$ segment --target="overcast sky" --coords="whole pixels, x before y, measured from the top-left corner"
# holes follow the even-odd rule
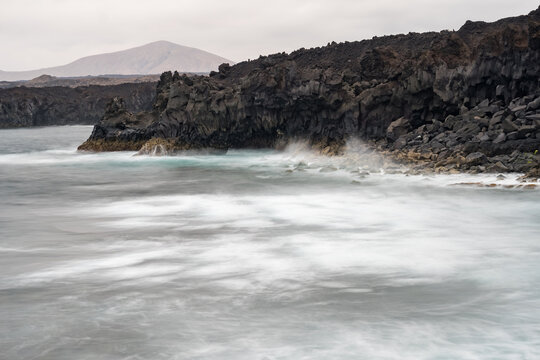
[[[151,0],[147,1],[131,0],[0,0],[0,70],[27,70],[51,66],[62,65],[84,56],[121,50],[159,40],[165,40],[206,50],[237,62],[265,54],[323,45],[331,41],[349,41],[365,39],[377,35],[450,29],[458,29],[467,19],[491,21],[504,17],[526,14],[539,6],[538,0],[330,0]]]

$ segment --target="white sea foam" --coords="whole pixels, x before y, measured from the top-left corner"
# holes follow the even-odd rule
[[[28,358],[257,359],[531,359],[540,358],[540,296],[539,191],[516,188],[487,188],[459,183],[518,184],[517,173],[498,180],[495,175],[459,175],[410,176],[384,173],[361,155],[327,158],[296,148],[282,153],[267,151],[231,151],[225,155],[184,155],[173,157],[134,156],[130,153],[88,154],[46,148],[7,157],[0,168],[2,204],[0,218],[0,310],[2,355],[6,358]]]
[[[430,207],[430,202],[442,199],[427,199],[398,195],[392,186],[384,194],[374,195],[371,190],[306,194],[233,196],[216,194],[200,195],[177,195],[150,197],[119,201],[109,204],[96,204],[93,208],[83,210],[84,214],[101,218],[104,226],[121,229],[143,227],[172,227],[189,240],[193,231],[204,229],[221,229],[232,234],[209,239],[203,242],[185,242],[181,250],[189,252],[189,259],[203,265],[189,269],[187,273],[200,276],[251,273],[260,282],[270,283],[278,279],[287,279],[293,274],[312,274],[313,269],[323,277],[333,273],[348,274],[402,275],[389,279],[397,285],[439,281],[450,276],[459,276],[468,279],[467,269],[475,264],[480,257],[487,266],[497,266],[502,256],[508,259],[528,256],[516,246],[515,238],[523,229],[508,229],[505,224],[497,223],[497,217],[506,215],[506,209],[492,208],[486,212],[484,205],[476,207],[472,204],[460,214],[455,212],[462,204],[445,197],[446,203],[439,207]],[[527,247],[533,245],[530,239],[522,239],[522,244]],[[451,232],[456,235],[452,241],[443,241]],[[257,241],[259,234],[263,234],[267,241]],[[282,227],[287,227],[289,234],[280,233]],[[488,239],[482,235],[487,231],[491,233]],[[412,186],[411,191],[419,191]]]

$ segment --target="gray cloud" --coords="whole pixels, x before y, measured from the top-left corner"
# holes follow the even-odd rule
[[[505,0],[456,0],[452,1],[422,0],[335,0],[331,1],[315,0],[252,0],[248,1],[234,0],[160,0],[148,1],[126,0],[0,0],[0,43],[2,50],[0,70],[24,70],[64,64],[86,55],[120,50],[158,40],[166,40],[203,49],[235,61],[258,57],[258,55],[323,45],[331,41],[359,40],[379,35],[417,31],[438,31],[444,29],[458,29],[467,19],[490,21],[503,17],[525,14],[539,6],[537,0],[522,0],[518,2]]]

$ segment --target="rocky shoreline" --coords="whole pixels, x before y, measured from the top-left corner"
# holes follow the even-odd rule
[[[121,98],[113,99],[90,137],[79,149],[90,151],[128,150],[162,154],[190,149],[279,148],[296,141],[306,141],[323,154],[334,155],[343,152],[349,138],[359,138],[380,153],[409,164],[412,172],[522,172],[538,178],[540,166],[540,12],[540,8],[525,16],[503,19],[493,23],[468,22],[458,31],[387,36],[358,42],[334,43],[324,47],[272,55],[230,66],[224,64],[209,76],[187,76],[168,72],[161,75],[152,110],[140,113],[130,113]]]
[[[156,82],[125,83],[112,85],[75,86],[78,81],[72,81],[70,85],[58,86],[32,87],[23,86],[0,89],[0,128],[12,128],[57,125],[95,125],[102,117],[108,101],[115,96],[120,96],[125,99],[127,110],[138,112],[150,110],[154,101]]]
[[[398,119],[390,125],[387,131],[387,138],[374,144],[376,148],[383,153],[412,164],[413,171],[431,171],[441,173],[466,171],[471,172],[493,172],[497,173],[514,172],[525,173],[529,177],[540,177],[540,158],[539,149],[540,127],[540,96],[533,95],[515,99],[507,106],[503,106],[501,100],[485,101],[477,106],[456,116],[450,115],[442,122],[434,121],[410,131],[410,123],[405,119]]]

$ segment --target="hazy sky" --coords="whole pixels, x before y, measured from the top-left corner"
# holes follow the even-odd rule
[[[323,45],[331,41],[359,40],[378,35],[448,29],[458,29],[467,19],[491,21],[504,17],[526,14],[539,6],[538,0],[330,0],[190,0],[14,0],[0,0],[0,70],[25,70],[65,64],[83,56],[126,49],[159,40],[166,40],[212,52],[235,61],[239,61],[265,54]]]

